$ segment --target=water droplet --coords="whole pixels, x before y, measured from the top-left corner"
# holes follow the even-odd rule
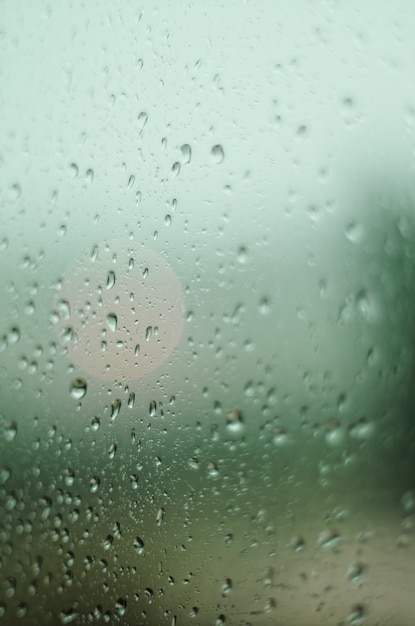
[[[70,177],[74,179],[75,178],[78,176],[78,167],[75,163],[71,163],[69,167],[69,173]]]
[[[214,163],[219,164],[223,162],[224,158],[224,151],[222,145],[218,144],[217,144],[212,147],[211,152],[212,159]]]
[[[123,616],[126,614],[127,610],[127,600],[124,598],[120,598],[116,601],[115,606],[115,611],[118,616]]]
[[[75,473],[73,469],[71,468],[66,468],[64,471],[64,479],[65,485],[69,487],[73,486],[75,477]]]
[[[4,434],[6,441],[10,442],[14,440],[17,434],[17,423],[13,421],[9,423],[8,423],[5,428],[4,430]]]
[[[361,440],[365,440],[369,439],[373,436],[375,429],[374,423],[362,417],[358,422],[350,426],[350,434],[354,439]]]
[[[247,249],[245,246],[240,246],[238,250],[237,257],[238,262],[241,264],[245,264],[247,261],[248,254]]]
[[[353,243],[360,243],[364,238],[364,230],[362,224],[358,222],[352,221],[346,226],[345,231],[345,235],[348,240]]]
[[[8,333],[7,338],[10,345],[17,343],[20,339],[20,331],[19,327],[15,326],[13,327],[12,327]]]
[[[180,172],[181,166],[179,162],[175,162],[174,164],[173,162],[172,171],[173,175],[177,177]]]
[[[183,144],[180,149],[181,150],[182,158],[182,163],[186,164],[190,163],[191,159],[191,148],[189,144]]]
[[[244,426],[241,411],[238,409],[233,409],[227,413],[226,427],[229,432],[235,433],[239,433],[244,430]]]
[[[142,554],[144,551],[144,544],[143,540],[139,537],[136,537],[134,540],[134,549],[137,554]]]
[[[162,523],[164,518],[165,512],[163,508],[161,506],[158,511],[156,517],[156,522],[157,526],[161,526]]]
[[[142,111],[138,116],[138,124],[141,129],[143,129],[146,124],[148,120],[148,116],[146,112]]]
[[[14,201],[18,199],[20,197],[21,193],[21,188],[19,184],[15,183],[10,188],[8,194],[10,200]]]
[[[87,390],[87,383],[84,379],[80,378],[77,378],[71,383],[70,388],[70,395],[75,399],[79,400],[83,398],[86,394]]]
[[[355,583],[357,582],[361,582],[364,572],[364,567],[361,563],[357,562],[356,563],[352,563],[349,567],[347,572],[347,576],[348,580]]]
[[[134,407],[135,399],[135,392],[131,392],[129,395],[127,404],[130,409],[131,409]]]
[[[149,408],[149,413],[150,417],[154,417],[156,415],[157,407],[157,402],[154,400],[153,399],[150,403]]]
[[[149,341],[152,335],[153,330],[152,326],[148,326],[146,329],[145,336],[145,340],[148,341]]]
[[[350,613],[347,618],[347,623],[354,626],[354,625],[358,625],[362,624],[365,620],[365,611],[363,607],[364,606],[358,605],[354,607]]]
[[[290,544],[292,548],[295,552],[300,552],[304,550],[305,546],[305,542],[302,536],[296,535],[298,536],[295,536],[291,539]]]
[[[90,184],[93,182],[94,176],[94,171],[92,169],[88,169],[86,173],[87,182]]]
[[[318,543],[319,547],[328,550],[333,550],[339,547],[341,538],[340,534],[337,530],[331,529],[324,529],[319,535],[317,543]]]
[[[415,512],[415,490],[407,490],[402,496],[400,501],[401,507],[404,513],[407,514]]]
[[[93,476],[90,480],[89,482],[90,486],[90,491],[91,493],[95,493],[98,491],[100,483],[100,478],[97,476]]]
[[[94,416],[91,421],[91,426],[92,430],[96,431],[99,429],[100,425],[100,420],[98,417]]]
[[[137,474],[131,474],[130,477],[130,482],[131,486],[133,489],[137,489],[138,488],[139,478]]]
[[[117,444],[115,443],[110,444],[110,445],[108,449],[108,455],[111,460],[114,458],[117,450]]]
[[[270,303],[269,299],[265,296],[264,295],[259,302],[259,312],[263,315],[267,315],[270,311]]]
[[[107,282],[106,287],[107,289],[111,289],[115,284],[116,277],[114,271],[110,270],[108,273],[107,278]]]
[[[4,467],[0,468],[0,484],[3,485],[8,481],[12,473],[11,469],[7,467]]]
[[[118,322],[117,315],[114,313],[109,313],[106,318],[107,324],[109,328],[111,331],[115,331],[117,328]]]
[[[116,399],[112,402],[111,407],[111,412],[110,417],[111,421],[115,420],[118,416],[120,412],[122,404],[121,400],[120,399]]]

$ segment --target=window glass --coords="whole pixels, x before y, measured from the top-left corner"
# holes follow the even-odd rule
[[[61,2],[4,0],[1,19],[0,230],[0,624],[268,625],[303,626],[362,624],[408,626],[414,622],[415,539],[415,445],[413,411],[415,264],[415,52],[412,2],[305,1],[207,2]]]

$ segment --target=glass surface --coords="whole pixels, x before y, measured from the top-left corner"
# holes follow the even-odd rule
[[[313,626],[411,626],[415,620],[414,308],[415,304],[415,9],[412,1],[352,1],[159,2],[58,2],[5,0],[1,3],[0,178],[0,624],[70,624]]]

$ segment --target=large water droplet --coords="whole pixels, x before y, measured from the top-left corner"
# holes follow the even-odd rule
[[[109,314],[108,314],[106,319],[107,323],[108,326],[111,331],[115,331],[117,329],[118,321],[117,316],[115,313],[111,313]]]

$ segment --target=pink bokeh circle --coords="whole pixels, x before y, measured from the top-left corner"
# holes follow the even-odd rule
[[[166,361],[179,342],[183,331],[185,301],[179,279],[172,268],[161,255],[147,247],[135,244],[128,240],[112,240],[95,246],[68,266],[55,296],[55,314],[58,337],[72,362],[91,376],[112,381],[132,380],[152,372]]]

